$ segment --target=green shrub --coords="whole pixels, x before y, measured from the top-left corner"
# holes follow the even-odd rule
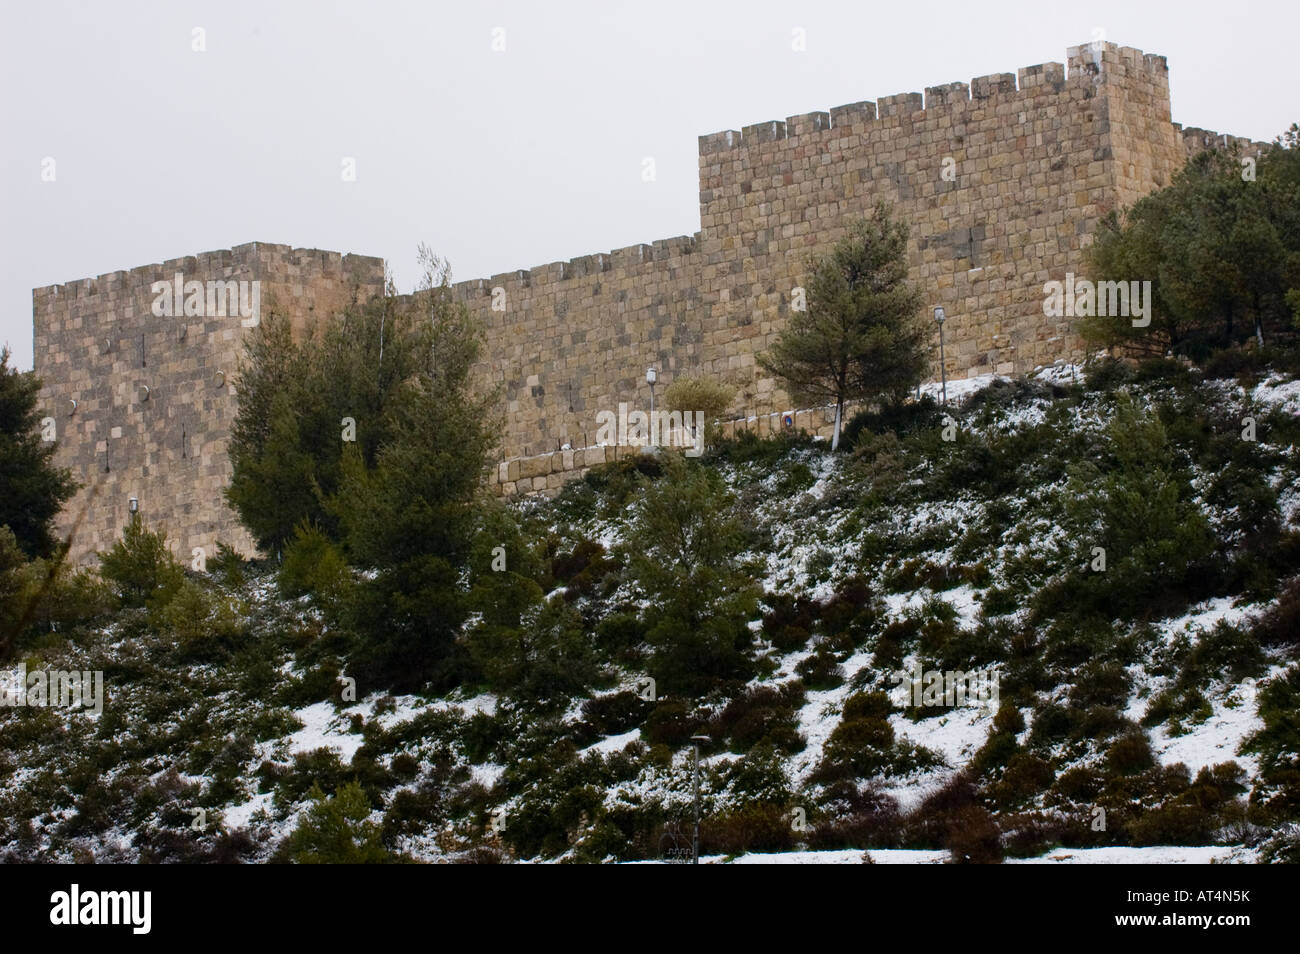
[[[1102,660],[1085,665],[1076,675],[1069,697],[1071,706],[1081,709],[1087,709],[1096,706],[1121,707],[1127,702],[1131,680],[1125,668],[1117,663]]]
[[[175,560],[167,544],[164,531],[149,532],[137,515],[124,527],[122,537],[107,551],[100,554],[100,575],[112,585],[121,604],[125,606],[140,607],[152,602],[162,606],[179,588],[184,577],[182,568]]]
[[[991,813],[981,806],[969,806],[957,810],[950,816],[948,834],[944,846],[949,852],[951,862],[959,864],[1001,864],[1004,855],[999,828]]]
[[[1106,763],[1108,771],[1122,775],[1134,775],[1152,767],[1156,764],[1147,736],[1143,732],[1133,731],[1125,734],[1111,744],[1106,753]]]
[[[214,574],[228,586],[235,588],[243,586],[246,581],[249,562],[237,550],[223,542],[218,542],[216,546],[216,553],[208,560],[207,565],[208,572]]]
[[[1023,806],[1051,787],[1055,778],[1055,773],[1048,762],[1030,753],[1018,752],[1009,758],[1001,779],[991,788],[991,793],[998,805],[1007,808],[1015,808]]]
[[[1104,776],[1095,768],[1087,766],[1075,766],[1059,774],[1054,782],[1052,791],[1062,799],[1070,802],[1083,803],[1094,801],[1100,793],[1105,783]]]
[[[608,614],[597,623],[595,628],[596,644],[608,659],[630,663],[639,660],[637,649],[645,640],[645,629],[636,613],[631,611],[617,611]]]
[[[818,618],[819,604],[805,596],[796,598],[785,593],[763,594],[762,601],[768,608],[762,618],[762,632],[781,652],[790,652],[803,648],[806,644]]]
[[[658,702],[646,718],[643,733],[647,742],[653,745],[665,745],[675,748],[687,744],[692,734],[700,734],[704,721],[694,714],[690,703],[679,699],[665,699]]]
[[[870,785],[861,787],[853,781],[843,780],[828,785],[819,802],[817,815],[807,836],[808,846],[814,850],[832,850],[848,848],[895,848],[901,843],[902,823],[897,801]]]
[[[784,432],[768,437],[760,437],[751,430],[741,430],[731,438],[720,440],[710,455],[712,459],[737,465],[750,464],[764,471],[770,471],[794,450],[813,446],[813,439],[805,433]]]
[[[792,798],[790,779],[785,767],[783,753],[769,743],[762,743],[751,748],[742,758],[731,764],[727,774],[727,787],[732,794],[743,797],[745,801],[784,805]]]
[[[1140,812],[1124,826],[1129,839],[1133,845],[1202,845],[1212,841],[1214,831],[1218,826],[1216,817],[1201,806],[1175,803],[1156,806]]]
[[[847,446],[853,447],[867,435],[893,434],[900,438],[939,427],[944,413],[936,400],[927,394],[918,401],[900,402],[896,404],[886,402],[880,408],[860,411],[851,418],[845,426],[842,439]]]
[[[620,515],[636,491],[640,479],[656,480],[663,475],[663,465],[658,454],[626,453],[617,460],[594,466],[584,475],[583,480],[588,487],[600,493],[604,515],[611,516]]]
[[[1300,643],[1300,576],[1291,581],[1279,596],[1277,602],[1261,615],[1253,627],[1252,633],[1259,645],[1293,647]]]
[[[832,653],[819,648],[819,650],[801,661],[796,667],[796,671],[804,685],[815,691],[822,691],[836,688],[844,682],[842,670]]]
[[[398,859],[384,847],[380,826],[368,820],[371,812],[370,802],[362,788],[355,783],[349,783],[338,790],[333,797],[327,799],[319,786],[314,786],[309,794],[312,805],[283,845],[281,852],[290,861],[301,864],[361,864],[390,863]]]
[[[1261,846],[1260,855],[1261,862],[1271,864],[1300,864],[1300,825],[1291,824],[1272,834]]]
[[[39,633],[63,630],[93,621],[107,614],[118,602],[108,584],[91,571],[80,569],[72,572],[65,563],[56,565],[42,558],[26,561],[15,537],[6,527],[0,526],[0,660],[11,650],[10,640],[17,640],[17,649],[23,646],[21,627],[33,638]]]
[[[550,707],[565,704],[572,696],[585,694],[601,677],[603,669],[578,611],[563,599],[553,598],[543,602],[515,628],[502,628],[483,625],[475,628],[466,642],[472,657],[493,689],[532,705]]]
[[[753,803],[708,817],[702,821],[700,837],[701,854],[739,855],[749,852],[772,852],[787,851],[794,847],[795,836],[790,817],[783,806],[760,803]]]
[[[471,764],[480,764],[488,760],[503,734],[502,725],[497,719],[483,712],[475,712],[463,725],[460,736],[466,759]]]
[[[588,699],[582,706],[582,716],[598,735],[605,736],[621,735],[645,723],[652,704],[643,699],[639,693],[627,690]]]
[[[1140,362],[1134,371],[1134,382],[1139,384],[1146,383],[1158,383],[1177,388],[1185,388],[1191,386],[1197,377],[1189,366],[1183,361],[1173,358],[1161,356],[1148,358]]]
[[[971,771],[979,776],[983,776],[1006,764],[1009,759],[1020,750],[1015,733],[994,731],[975,754],[970,763]]]
[[[939,789],[928,795],[904,821],[905,838],[910,847],[947,849],[954,863],[998,863],[1002,858],[1000,832],[980,800],[972,779],[966,773],[958,773]]]
[[[0,489],[0,528],[7,527],[24,558],[55,555],[58,544],[53,527],[65,501],[72,497],[78,486],[69,470],[53,466],[57,443],[43,439],[41,381],[33,372],[21,372],[9,365],[10,351],[7,345],[0,346]]]
[[[646,599],[643,611],[647,641],[653,649],[646,664],[661,693],[699,696],[717,687],[719,681],[748,681],[754,670],[748,622],[755,616],[760,590],[744,557],[747,548],[745,527],[732,495],[718,474],[675,454],[663,455],[664,477],[653,484],[644,480],[632,515],[631,538],[636,544],[628,550],[628,573]]]
[[[803,462],[797,461],[788,465],[781,473],[776,489],[777,494],[783,497],[791,497],[813,486],[816,482],[816,478],[811,469]]]
[[[1235,346],[1216,350],[1203,362],[1202,367],[1206,378],[1215,379],[1241,378],[1260,374],[1267,367],[1267,356],[1252,344],[1246,347]]]
[[[556,555],[552,558],[550,571],[552,577],[557,584],[564,585],[574,584],[575,579],[584,573],[583,580],[587,587],[613,564],[606,557],[605,549],[599,542],[583,538],[578,540],[570,552]]]
[[[786,753],[801,751],[805,741],[798,735],[796,709],[802,704],[804,697],[803,687],[798,683],[790,683],[778,689],[766,686],[758,686],[731,700],[710,723],[708,734],[716,741],[729,740],[731,752],[744,753],[754,746],[767,745]]]
[[[1300,666],[1291,665],[1286,671],[1260,684],[1257,700],[1257,710],[1263,726],[1245,739],[1241,747],[1242,753],[1258,755],[1260,760],[1260,778],[1250,799],[1264,822],[1300,819],[1300,715]]]
[[[735,388],[725,382],[706,376],[690,377],[677,377],[664,392],[664,406],[667,410],[697,413],[704,417],[704,443],[712,446],[718,439],[720,432],[718,421],[732,404],[736,394]]]
[[[191,580],[184,580],[167,604],[152,614],[162,630],[170,634],[184,653],[199,653],[210,656],[230,651],[247,628],[247,611],[237,600],[219,592],[213,593]]]
[[[844,704],[842,718],[844,722],[848,722],[860,720],[887,719],[894,709],[887,693],[878,691],[877,692],[859,693],[849,697]]]
[[[1180,610],[1192,599],[1210,595],[1204,591],[1206,561],[1215,548],[1215,539],[1159,417],[1148,412],[1128,395],[1119,395],[1113,419],[1107,424],[1105,454],[1100,465],[1091,461],[1073,465],[1066,493],[1064,526],[1072,538],[1074,574],[1040,591],[1035,601],[1035,618],[1096,612],[1109,619],[1161,609]],[[1090,571],[1094,546],[1104,548],[1108,558],[1105,572]]]
[[[898,741],[888,720],[891,707],[886,693],[857,693],[846,701],[843,717],[826,742],[821,761],[811,777],[814,782],[834,782],[849,778],[868,778],[878,775],[904,775],[916,770],[942,764],[940,756],[907,740]]]
[[[439,786],[424,783],[413,789],[401,789],[394,794],[384,813],[381,832],[383,844],[390,844],[398,837],[423,834],[433,830],[446,818],[446,806]],[[394,758],[395,772],[397,766]]]
[[[299,523],[285,549],[277,580],[281,594],[289,599],[309,593],[330,601],[340,595],[349,577],[347,562],[340,550],[320,527],[312,523]]]
[[[1089,364],[1086,370],[1084,390],[1090,392],[1110,393],[1131,382],[1135,376],[1132,366],[1124,361],[1111,358],[1106,358]]]

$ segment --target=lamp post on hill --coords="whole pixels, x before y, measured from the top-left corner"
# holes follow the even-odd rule
[[[939,328],[940,339],[941,361],[942,403],[946,407],[946,366],[944,352],[944,335],[943,330],[946,317],[943,306],[936,306],[934,309],[934,316]]]
[[[657,372],[656,368],[652,366],[646,370],[646,380],[650,389],[650,413],[653,420],[655,396],[655,386],[657,379]]]
[[[694,750],[694,832],[692,846],[692,864],[698,864],[699,850],[700,810],[699,789],[700,783],[699,754],[700,742],[707,743],[712,740],[706,735],[696,735],[691,737]]]

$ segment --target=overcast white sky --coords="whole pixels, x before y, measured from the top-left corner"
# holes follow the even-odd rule
[[[698,231],[697,135],[1064,58],[1066,47],[1103,37],[1169,57],[1174,121],[1269,141],[1299,117],[1295,51],[1300,5],[1293,0],[1192,2],[875,3],[858,0],[551,2],[60,2],[0,0],[0,342],[10,344],[17,367],[32,367],[31,289],[256,240],[386,257],[403,292],[415,283],[415,247],[423,240],[451,261],[457,281]],[[344,156],[356,158],[356,182],[340,179]],[[55,182],[40,181],[43,158],[55,158]],[[206,53],[192,50],[195,27],[205,30]],[[806,52],[791,49],[794,28],[805,31]],[[654,158],[656,181],[642,181],[646,157]],[[505,30],[505,52],[491,49],[497,26]]]

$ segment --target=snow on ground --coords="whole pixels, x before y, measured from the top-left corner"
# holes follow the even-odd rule
[[[777,853],[753,853],[740,856],[729,861],[723,856],[713,856],[701,857],[700,862],[707,864],[729,863],[750,865],[755,864],[860,864],[864,862],[864,855],[869,853],[859,850],[840,850],[836,851],[801,851]],[[878,850],[869,852],[872,862],[887,864],[936,864],[945,862],[948,857],[947,851],[905,850]]]
[[[1167,642],[1181,632],[1192,633],[1196,631],[1208,632],[1221,620],[1236,625],[1260,608],[1251,606],[1235,607],[1233,597],[1221,597],[1208,600],[1194,606],[1183,616],[1168,619],[1158,625]]]
[[[993,708],[971,702],[942,714],[914,722],[897,712],[889,718],[898,739],[906,738],[942,755],[950,766],[957,768],[964,766],[987,739],[992,725]]]
[[[825,744],[834,729],[838,724],[845,700],[852,691],[847,683],[834,689],[807,692],[805,705],[798,710],[797,717],[798,731],[806,741],[805,749],[793,756],[791,764],[792,773],[798,781],[806,780],[821,760]]]
[[[318,702],[299,710],[293,714],[304,724],[302,728],[292,734],[288,739],[290,754],[306,753],[321,748],[332,748],[338,750],[344,763],[348,763],[364,741],[360,733],[350,733],[347,719],[336,712],[332,702]]]
[[[1155,846],[1151,847],[1108,847],[1088,849],[1057,849],[1037,858],[1023,859],[1007,859],[1007,863],[1026,864],[1175,864],[1254,863],[1256,859],[1252,851],[1232,846]]]
[[[1300,380],[1285,381],[1273,375],[1255,387],[1250,396],[1254,402],[1271,406],[1279,410],[1300,415]]]
[[[1024,859],[1007,859],[1007,864],[1170,864],[1255,863],[1255,852],[1237,847],[1219,846],[1159,846],[1142,848],[1114,847],[1087,849],[1057,849],[1039,857]],[[874,864],[944,864],[950,859],[948,852],[939,850],[878,849],[865,852],[857,849],[830,851],[799,851],[772,853],[751,853],[730,859],[722,855],[701,856],[700,864],[862,864],[866,854]]]
[[[1203,768],[1235,760],[1253,778],[1258,772],[1257,758],[1237,753],[1244,738],[1263,727],[1256,706],[1256,680],[1248,679],[1230,689],[1221,685],[1205,692],[1212,709],[1210,717],[1198,724],[1183,724],[1183,734],[1172,735],[1166,723],[1147,730],[1152,749],[1162,765],[1185,764],[1193,777]],[[1259,606],[1234,606],[1233,598],[1215,598],[1193,606],[1186,614],[1159,622],[1158,629],[1166,645],[1181,635],[1193,638],[1212,629],[1221,621],[1236,625],[1260,610]],[[1141,663],[1128,668],[1135,681],[1124,716],[1140,724],[1155,693],[1168,687],[1169,678],[1151,676]],[[1285,667],[1273,666],[1265,679],[1282,672]]]
[[[619,735],[608,736],[580,751],[580,756],[585,757],[592,754],[608,755],[620,752],[633,742],[640,740],[642,731],[638,728]]]
[[[496,714],[497,697],[490,693],[484,693],[460,701],[454,698],[431,700],[419,695],[384,696],[372,695],[343,710],[340,714],[345,720],[355,713],[361,715],[367,722],[374,721],[385,730],[409,721],[428,711],[452,711],[466,717],[481,713],[491,716]],[[375,714],[375,710],[380,700],[386,698],[392,702],[392,708],[385,707],[385,711]]]
[[[347,764],[364,742],[363,735],[350,729],[352,715],[361,715],[364,720],[376,722],[386,730],[410,720],[427,711],[454,711],[466,716],[481,712],[491,715],[495,713],[497,701],[494,695],[486,693],[464,700],[430,700],[414,695],[390,697],[394,707],[376,715],[375,710],[382,696],[373,695],[343,710],[336,710],[332,702],[317,702],[293,713],[304,726],[288,737],[288,755],[308,752],[321,748],[331,748],[338,751],[343,762]]]
[[[897,801],[901,811],[909,812],[917,808],[925,798],[946,784],[956,772],[966,765],[987,739],[991,729],[993,709],[972,703],[937,716],[913,722],[904,715],[896,713],[889,718],[898,740],[906,739],[941,755],[948,767],[926,770],[901,778],[886,778],[880,786],[881,791]]]
[[[976,625],[978,615],[981,609],[981,601],[975,589],[968,583],[961,586],[944,592],[938,595],[956,609],[958,614],[958,625],[964,629],[972,628]]]
[[[949,379],[946,383],[946,392],[949,403],[955,403],[978,391],[988,387],[995,381],[1010,381],[1007,377],[989,374],[961,379]],[[937,401],[941,400],[944,388],[943,381],[922,384],[920,390],[923,395],[928,396]]]
[[[957,612],[957,625],[964,629],[972,628],[977,624],[982,605],[977,591],[968,583],[952,589],[933,593],[927,589],[923,589],[902,593],[890,593],[883,596],[890,620],[900,620],[909,614],[919,612],[928,598],[935,597],[951,605]]]
[[[1083,382],[1085,375],[1080,366],[1062,361],[1040,369],[1032,375],[1034,379],[1042,382],[1064,386]]]
[[[1183,762],[1194,777],[1200,769],[1235,760],[1252,779],[1258,775],[1259,767],[1257,757],[1238,754],[1238,749],[1245,738],[1263,727],[1257,712],[1255,679],[1246,679],[1225,697],[1217,696],[1209,697],[1214,713],[1205,722],[1188,727],[1184,735],[1171,736],[1167,725],[1157,726],[1149,732],[1153,750],[1163,766]],[[1285,671],[1285,666],[1274,666],[1264,678],[1271,678]]]
[[[272,813],[273,793],[256,793],[248,802],[222,809],[221,814],[224,828],[229,831],[249,827],[254,816],[260,811],[265,811],[268,816]]]
[[[469,766],[472,781],[481,785],[486,789],[492,789],[501,778],[505,771],[505,767],[491,763],[483,763]]]

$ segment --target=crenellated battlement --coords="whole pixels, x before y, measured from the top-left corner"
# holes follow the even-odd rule
[[[840,136],[845,129],[903,116],[914,124],[957,116],[972,107],[1023,100],[1026,104],[1044,95],[1068,97],[1067,85],[1084,86],[1100,82],[1153,84],[1168,91],[1166,58],[1110,43],[1091,43],[1068,48],[1067,65],[1051,62],[1020,68],[1016,73],[996,73],[972,78],[969,84],[957,81],[926,88],[924,94],[917,92],[900,93],[780,120],[771,120],[698,137],[701,158],[733,150],[750,149],[789,138]]]
[[[459,300],[492,295],[492,288],[531,288],[553,282],[563,282],[617,270],[621,270],[670,261],[675,258],[692,254],[696,249],[699,237],[698,233],[692,236],[682,236],[582,256],[525,269],[502,273],[487,279],[476,279],[453,283],[451,287],[453,295]]]
[[[251,269],[276,262],[293,267],[317,267],[325,274],[344,275],[359,266],[369,268],[383,260],[374,257],[310,248],[296,248],[286,245],[253,242],[227,249],[208,251],[152,264],[33,289],[34,298],[59,297],[85,297],[108,292],[121,287],[147,286],[157,281],[170,280],[176,272],[211,274],[217,271],[245,266]]]
[[[1230,151],[1239,149],[1241,156],[1258,157],[1270,144],[1194,127],[1183,128],[1178,124],[1174,124],[1180,135],[1184,147],[1188,156],[1208,150],[1219,149]]]

